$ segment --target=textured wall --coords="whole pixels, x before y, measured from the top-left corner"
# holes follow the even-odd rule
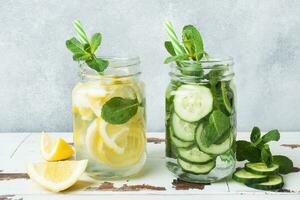
[[[300,1],[284,0],[263,1],[259,0],[227,0],[221,1],[213,0],[201,1],[167,0],[163,1],[155,0],[91,0],[87,1],[67,0],[62,1],[56,0],[33,0],[29,1],[19,0],[1,1],[0,11],[0,131],[70,131],[72,126],[70,97],[72,88],[77,80],[77,66],[72,60],[70,54],[64,46],[65,40],[74,34],[71,22],[78,18],[85,24],[89,33],[99,31],[103,33],[104,39],[101,51],[108,55],[114,55],[126,53],[141,55],[143,76],[147,87],[148,129],[152,131],[163,130],[164,122],[164,91],[169,79],[168,74],[168,67],[162,64],[166,54],[162,44],[166,38],[162,23],[166,19],[170,19],[179,30],[184,24],[191,23],[199,27],[203,35],[208,52],[231,55],[235,61],[236,80],[238,91],[238,130],[248,130],[255,124],[265,129],[276,127],[282,130],[300,130]]]

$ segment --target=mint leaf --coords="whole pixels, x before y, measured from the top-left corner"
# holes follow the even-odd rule
[[[93,35],[91,39],[90,45],[91,51],[91,53],[94,53],[100,45],[101,43],[102,38],[101,33],[97,33],[93,34]]]
[[[263,136],[262,137],[257,146],[261,147],[265,144],[266,144],[271,141],[278,141],[280,138],[280,134],[278,130],[277,129],[273,129],[275,130],[272,130],[268,132]]]
[[[205,145],[206,146],[208,147],[215,142],[215,138],[216,138],[218,134],[215,128],[212,124],[208,123],[207,122],[204,126],[203,132],[201,136],[201,139]]]
[[[164,62],[166,64],[170,63],[174,61],[179,61],[183,60],[186,56],[182,55],[178,55],[176,56],[171,56],[166,58]]]
[[[255,143],[260,139],[261,133],[260,129],[258,127],[254,127],[251,132],[250,139],[252,143]]]
[[[232,131],[233,130],[229,128],[229,129],[221,134],[223,135],[219,137],[218,140],[215,141],[214,144],[222,144],[230,135]]]
[[[211,70],[206,76],[206,79],[208,79],[211,85],[214,86],[221,80],[224,73],[224,69],[213,69],[215,70]],[[215,65],[212,67],[216,68],[219,66]]]
[[[74,37],[66,41],[66,46],[72,53],[77,54],[84,54],[87,52],[84,49],[83,45],[81,44],[79,40],[78,40]]]
[[[89,42],[86,34],[82,26],[80,21],[79,20],[75,20],[73,23],[73,25],[82,43],[86,43],[88,44]]]
[[[247,156],[245,152],[245,150],[249,145],[250,147],[251,143],[247,141],[243,140],[238,140],[240,141],[236,141],[236,157],[238,161],[243,161],[248,159],[246,158]]]
[[[204,133],[202,134],[203,138],[203,141],[206,146],[209,146],[217,142],[219,144],[223,142],[229,137],[230,131],[229,132],[230,125],[230,121],[229,117],[222,113],[221,111],[217,110],[215,111],[213,111],[211,115],[209,117],[209,122],[204,128]]]
[[[171,42],[172,41],[165,41],[164,45],[169,54],[173,56],[176,56],[176,54],[173,46]]]
[[[209,118],[209,123],[214,125],[215,128],[219,136],[220,137],[225,131],[229,129],[230,125],[230,121],[229,117],[225,115],[225,114],[218,110],[214,111],[213,111]]]
[[[203,77],[204,71],[201,65],[200,64],[190,63],[182,63],[184,62],[180,63],[182,67],[178,69],[180,70],[182,74],[189,76],[196,76],[200,78],[201,77]]]
[[[293,164],[292,159],[291,161],[288,157],[281,155],[274,155],[273,158],[273,163],[277,164],[278,166],[279,164],[279,173],[282,174],[287,174],[293,171]]]
[[[238,161],[242,161],[247,160],[251,162],[260,162],[261,160],[261,151],[257,148],[253,146],[250,142],[244,140],[240,140],[236,142],[236,157]]]
[[[90,44],[86,44],[88,43],[84,44],[83,43],[84,50],[92,55],[93,55],[95,54],[91,53],[91,48]]]
[[[183,43],[186,49],[193,60],[200,61],[203,56],[204,51],[203,48],[203,41],[201,36],[199,32],[195,27],[191,25],[188,25],[184,27],[182,33],[182,37]]]
[[[262,137],[262,141],[265,143],[267,143],[271,141],[278,141],[280,138],[280,134],[278,130],[277,129],[273,129],[275,130],[272,130],[268,132]]]
[[[84,61],[91,58],[91,55],[87,53],[78,53],[73,55],[73,60],[76,61]]]
[[[272,155],[270,151],[269,145],[265,144],[261,150],[261,158],[262,162],[263,162],[268,166],[270,166],[272,163]]]
[[[107,122],[113,124],[121,124],[125,123],[129,120],[136,114],[138,109],[139,103],[137,99],[131,100],[133,99],[127,99],[120,97],[114,97],[109,100],[103,105],[101,113],[101,117]]]
[[[108,66],[108,61],[106,60],[104,60],[100,58],[93,57],[92,59],[88,60],[86,60],[86,64],[91,68],[97,71],[98,72],[103,72]]]

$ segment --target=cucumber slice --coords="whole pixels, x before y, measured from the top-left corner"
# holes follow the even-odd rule
[[[249,172],[262,175],[273,175],[278,173],[279,171],[279,166],[276,164],[272,164],[272,165],[268,167],[265,163],[261,162],[257,162],[259,163],[246,163],[245,166],[245,170],[247,170]]]
[[[237,98],[236,87],[236,86],[232,80],[231,80],[229,84],[229,86],[233,94],[233,100],[232,104],[233,106],[231,107],[235,107],[236,102],[235,102]]]
[[[201,134],[203,134],[203,125],[201,124],[197,127],[195,136],[196,142],[197,145],[200,150],[208,154],[217,155],[223,154],[224,153],[231,148],[233,141],[233,137],[234,137],[232,133],[229,134],[229,136],[223,143],[219,144],[212,144],[208,147],[202,142],[201,138],[202,138]]]
[[[199,174],[208,174],[215,166],[215,162],[214,160],[209,162],[205,164],[195,164],[187,162],[179,158],[178,157],[177,161],[180,166],[181,167],[183,171],[194,174],[198,175]]]
[[[245,184],[249,187],[262,190],[274,190],[282,188],[284,184],[282,176],[278,175],[271,175],[270,177],[269,175],[269,180],[265,182],[253,184]]]
[[[177,147],[182,147],[186,148],[192,146],[193,144],[193,142],[191,142],[183,141],[175,137],[173,132],[171,127],[170,129],[170,135],[172,144],[173,144]]]
[[[252,184],[265,182],[269,180],[268,177],[269,176],[263,175],[254,174],[250,172],[249,172],[244,169],[240,169],[235,172],[232,177],[235,181],[246,184]]]
[[[183,141],[193,141],[194,139],[195,129],[196,131],[197,126],[195,123],[191,123],[183,120],[179,118],[177,114],[175,113],[173,113],[172,116],[172,125],[174,136]]]
[[[204,86],[198,85],[181,85],[176,91],[174,99],[174,107],[175,111],[181,119],[182,119],[189,122],[193,122],[198,121],[205,116],[212,110],[213,106],[213,97],[211,92],[210,89]]]
[[[203,164],[212,161],[213,157],[199,150],[197,146],[194,146],[190,148],[179,148],[177,149],[178,155],[181,159],[190,163],[199,164]]]
[[[230,98],[229,97],[230,91],[231,93],[229,86],[228,88],[228,83],[224,81],[222,81],[221,84],[221,88],[223,100],[226,110],[227,108],[228,113],[232,113],[232,107],[230,99],[231,99],[233,98],[233,94],[231,94],[232,97]]]

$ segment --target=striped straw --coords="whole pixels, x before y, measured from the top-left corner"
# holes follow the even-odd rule
[[[84,30],[83,29],[81,24],[79,20],[75,20],[73,23],[74,28],[75,28],[77,33],[78,33],[80,40],[84,43],[89,43],[87,37],[87,36]]]
[[[178,38],[175,32],[174,31],[173,25],[172,25],[170,21],[166,21],[165,23],[165,27],[167,31],[167,33],[169,37],[174,48],[175,53],[178,55],[186,54],[185,53],[185,52],[181,45],[180,44],[178,40]]]

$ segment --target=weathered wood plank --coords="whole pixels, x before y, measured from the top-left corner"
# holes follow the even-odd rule
[[[218,199],[227,200],[241,200],[239,199],[248,200],[264,200],[267,198],[273,200],[299,200],[299,195],[284,195],[286,194],[276,195],[272,194],[266,195],[262,193],[260,194],[254,194],[252,193],[240,195],[242,194],[238,194],[191,194],[187,195],[183,193],[181,194],[146,194],[148,195],[142,194],[129,194],[101,195],[97,194],[81,195],[67,194],[69,195],[59,194],[52,194],[46,195],[42,194],[32,195],[11,195],[7,200],[39,200],[43,199],[44,200],[83,200],[81,199],[88,200],[97,200],[101,199],[110,200],[154,200],[152,199],[159,200],[182,200],[201,199],[214,200]],[[1,195],[0,198],[1,200]]]
[[[82,176],[79,182],[68,190],[59,194],[54,194],[43,189],[22,175],[25,171],[25,163],[33,161],[41,160],[40,153],[40,135],[35,133],[29,134],[19,134],[5,135],[0,135],[0,145],[4,142],[14,141],[15,148],[9,147],[8,156],[4,152],[2,156],[1,165],[5,173],[9,172],[14,173],[21,173],[19,178],[13,178],[9,180],[0,180],[0,195],[17,195],[12,198],[35,199],[95,199],[99,199],[99,195],[106,199],[135,199],[139,198],[148,199],[187,199],[192,197],[196,199],[205,197],[210,199],[217,198],[227,199],[238,198],[243,194],[243,199],[254,197],[257,199],[264,198],[264,194],[270,195],[273,199],[300,198],[300,172],[290,174],[284,177],[286,181],[285,188],[293,192],[291,193],[285,192],[279,193],[259,191],[244,186],[230,180],[216,183],[195,189],[185,190],[176,190],[172,184],[175,178],[166,168],[164,162],[164,142],[160,140],[164,138],[164,134],[160,133],[151,133],[147,135],[149,139],[148,142],[148,159],[142,172],[134,178],[127,180],[114,181],[112,185],[116,188],[123,188],[125,183],[130,188],[146,184],[154,187],[162,187],[166,190],[157,190],[123,191],[118,191],[112,190],[104,191],[96,188],[104,182],[102,181],[97,181],[86,176]],[[288,146],[283,146],[273,143],[271,146],[273,152],[291,157],[296,165],[300,167],[300,148],[291,148]],[[300,133],[283,133],[280,144],[295,144],[300,143]],[[51,133],[54,135],[64,137],[68,142],[72,142],[72,133]],[[247,138],[249,133],[240,133],[237,138]],[[87,190],[88,187],[93,187],[94,189]],[[11,140],[9,136],[13,136]],[[13,155],[11,159],[9,155]],[[25,141],[26,136],[28,137]]]
[[[2,163],[4,161],[12,157],[13,157],[14,154],[21,145],[30,135],[30,133],[0,133],[0,163]],[[2,168],[1,164],[0,165],[0,170],[2,170]]]

